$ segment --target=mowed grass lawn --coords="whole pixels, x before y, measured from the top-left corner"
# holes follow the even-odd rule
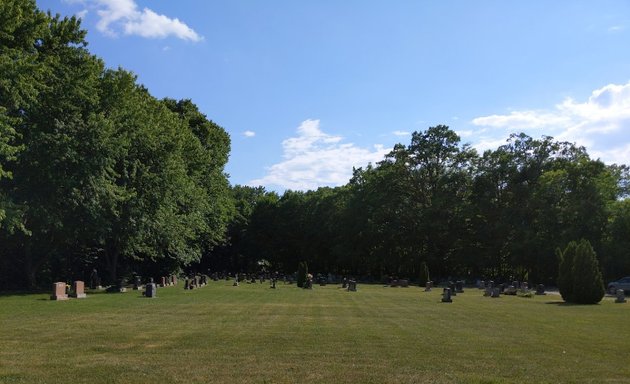
[[[334,285],[305,290],[280,283],[277,290],[270,289],[268,284],[244,284],[232,288],[231,282],[221,281],[193,291],[185,291],[182,285],[159,289],[157,299],[145,299],[137,290],[121,294],[93,293],[83,300],[50,301],[48,295],[0,295],[0,383],[309,383],[525,383],[591,382],[596,383],[630,383],[630,303],[615,305],[613,297],[606,297],[599,305],[587,306],[564,305],[557,294],[527,298],[505,296],[496,299],[484,297],[479,289],[469,289],[453,298],[453,303],[440,303],[441,288],[425,294],[421,288],[388,288],[378,285],[358,285],[358,292],[347,292]]]

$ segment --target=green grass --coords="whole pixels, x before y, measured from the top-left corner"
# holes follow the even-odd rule
[[[95,293],[82,300],[50,301],[47,295],[0,295],[0,383],[192,383],[221,382],[256,383],[422,383],[559,383],[630,383],[630,304],[615,304],[613,298],[607,297],[599,305],[589,306],[564,305],[556,294],[529,298],[503,296],[497,299],[483,297],[481,290],[469,289],[453,298],[453,303],[440,303],[440,288],[428,293],[417,287],[399,288],[359,285],[358,292],[347,292],[333,285],[306,290],[281,284],[274,291],[266,284],[233,286],[222,280],[195,291],[184,291],[182,286],[158,289],[158,299],[144,299],[138,291],[116,294]]]

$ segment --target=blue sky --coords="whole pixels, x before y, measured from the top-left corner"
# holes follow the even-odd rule
[[[500,146],[512,132],[524,132],[536,138],[544,134],[586,146],[591,156],[609,163],[630,163],[630,1],[490,1],[250,0],[176,1],[168,0],[36,0],[39,8],[64,15],[80,15],[88,32],[89,51],[103,58],[109,67],[132,70],[155,97],[190,98],[204,114],[227,130],[233,143],[227,170],[232,184],[261,185],[272,191],[302,190],[346,184],[355,168],[379,161],[395,143],[409,144],[410,134],[441,123],[449,126],[480,151]]]

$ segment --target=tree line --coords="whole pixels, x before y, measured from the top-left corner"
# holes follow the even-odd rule
[[[274,193],[261,187],[230,186],[224,171],[231,145],[227,132],[205,116],[191,100],[155,99],[128,70],[107,68],[101,59],[87,51],[86,34],[75,17],[59,17],[40,11],[33,0],[8,0],[0,2],[0,290],[46,286],[52,281],[84,279],[96,268],[108,283],[133,274],[157,277],[173,273],[219,271],[254,272],[263,266],[286,273],[296,272],[299,263],[308,262],[309,271],[354,276],[376,280],[391,275],[419,280],[428,268],[432,277],[510,277],[554,284],[559,269],[555,249],[582,238],[591,242],[607,277],[630,273],[630,226],[629,173],[626,165],[608,165],[590,158],[585,148],[546,137],[535,139],[524,134],[512,135],[502,147],[479,154],[448,127],[439,125],[413,134],[409,145],[397,144],[381,162],[354,170],[351,180],[343,187]]]
[[[596,251],[605,276],[611,278],[630,273],[630,201],[628,197],[628,168],[624,165],[608,165],[590,158],[585,148],[546,137],[536,139],[523,134],[512,134],[501,147],[479,154],[470,146],[462,144],[457,134],[446,126],[440,125],[421,132],[414,132],[408,145],[399,144],[377,165],[355,169],[349,184],[336,188],[322,188],[309,192],[287,191],[281,196],[258,187],[235,186],[232,190],[237,206],[237,218],[228,225],[228,243],[215,250],[213,264],[229,269],[249,269],[260,259],[268,260],[280,269],[294,271],[300,261],[308,261],[309,270],[381,280],[394,275],[421,281],[426,264],[432,277],[441,278],[525,280],[555,285],[558,272],[557,248],[564,249],[569,242],[581,239],[588,240]]]

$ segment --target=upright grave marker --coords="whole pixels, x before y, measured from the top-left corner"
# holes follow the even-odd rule
[[[84,282],[82,281],[74,281],[73,284],[72,290],[72,294],[71,296],[78,299],[85,298],[87,297],[85,293]]]
[[[157,296],[157,287],[155,283],[153,282],[153,278],[150,278],[149,281],[150,282],[145,285],[145,291],[144,293],[145,297],[150,298],[156,298]]]
[[[51,296],[51,300],[67,300],[68,296],[66,292],[66,283],[64,282],[57,282],[53,283],[53,293]]]
[[[445,288],[444,287],[441,301],[444,302],[452,302],[451,293],[451,289],[449,288]]]

